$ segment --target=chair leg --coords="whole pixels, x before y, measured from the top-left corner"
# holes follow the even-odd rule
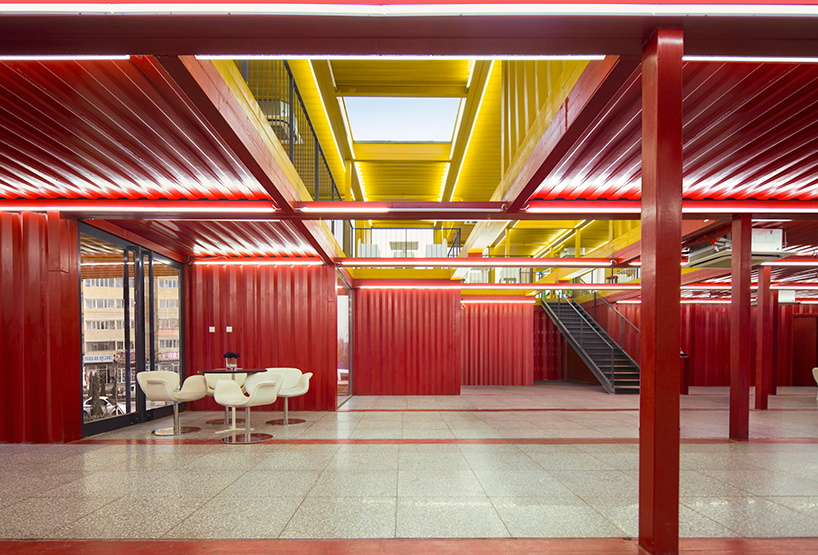
[[[174,436],[198,431],[202,428],[187,426],[182,427],[180,424],[179,409],[179,402],[173,402],[173,427],[153,430],[152,434],[158,436]]]
[[[283,418],[267,421],[267,424],[274,425],[282,425],[287,426],[290,424],[296,424],[303,423],[307,420],[299,418],[289,419],[288,410],[288,403],[289,397],[278,397],[283,399],[284,403],[283,412]]]
[[[181,428],[179,418],[179,403],[175,402],[173,404],[173,423],[174,435],[178,435],[181,434]]]
[[[249,444],[262,442],[273,438],[272,434],[264,433],[251,433],[250,412],[250,407],[245,407],[245,429],[244,433],[234,433],[233,435],[223,438],[223,442],[227,444]]]

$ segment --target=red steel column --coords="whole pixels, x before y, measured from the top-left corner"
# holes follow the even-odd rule
[[[755,376],[755,409],[766,410],[768,406],[768,400],[772,387],[772,380],[773,320],[773,304],[770,286],[771,274],[771,266],[761,266],[758,273],[759,279],[757,311],[756,371]]]
[[[780,330],[779,326],[780,314],[779,301],[778,303],[779,294],[778,290],[773,290],[771,297],[772,312],[773,316],[772,329],[772,337],[773,344],[772,353],[771,376],[770,395],[777,395],[778,378],[779,368],[779,334]]]
[[[732,228],[732,296],[730,322],[730,364],[731,368],[730,381],[729,437],[734,440],[745,441],[749,439],[749,394],[751,366],[750,347],[752,338],[751,329],[751,308],[750,304],[752,223],[750,214],[733,217]]]
[[[640,444],[639,501],[639,545],[646,553],[663,554],[678,553],[679,475],[680,333],[681,329],[680,286],[682,171],[682,73],[683,31],[659,29],[642,50],[642,198],[641,203],[642,257]]]

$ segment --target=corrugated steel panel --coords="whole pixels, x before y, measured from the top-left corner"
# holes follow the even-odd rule
[[[7,198],[200,199],[265,199],[270,197],[240,162],[216,132],[152,57],[134,57],[123,61],[0,61],[0,141],[15,148],[4,148],[0,168],[0,196]]]
[[[462,385],[533,385],[534,375],[534,304],[475,303],[465,305],[461,313]]]
[[[290,222],[236,221],[214,221],[134,220],[115,222],[122,228],[168,247],[175,251],[191,256],[317,256],[315,250],[299,233]]]
[[[730,305],[682,304],[681,348],[689,357],[690,386],[730,386]],[[780,305],[778,313],[779,329],[774,364],[777,385],[786,386],[793,384],[793,319],[800,315],[818,316],[818,305]],[[618,342],[620,323],[619,317],[598,306],[597,319]],[[640,305],[617,305],[617,309],[639,327]],[[751,350],[751,359],[755,368],[755,341],[746,347]],[[631,356],[638,355],[634,343],[629,343],[627,350]],[[756,308],[752,309],[753,338],[755,338]],[[752,372],[751,381],[755,378]]]
[[[186,266],[185,279],[186,353],[189,373],[224,366],[223,354],[229,350],[241,353],[240,365],[250,368],[281,367],[295,367],[314,374],[308,394],[290,400],[291,410],[334,410],[336,401],[337,359],[336,283],[334,271],[328,267],[214,266]],[[217,410],[221,408],[210,398],[194,403],[195,410]],[[260,410],[282,410],[282,400]],[[208,326],[215,326],[216,333],[209,333]],[[226,332],[226,326],[232,326],[232,332]]]
[[[684,64],[683,193],[687,199],[792,199],[809,200],[818,198],[815,172],[818,156],[818,68],[809,64],[725,64],[688,62]],[[540,199],[639,199],[641,192],[641,90],[638,71],[623,88],[613,105],[578,143],[543,183],[533,197]]]
[[[73,441],[81,438],[81,360],[78,270],[78,236],[76,222],[53,214],[48,216],[33,213],[13,214],[0,212],[0,341],[2,388],[0,392],[0,412],[3,416],[0,431],[0,442],[21,442],[40,443]]]
[[[460,393],[460,365],[459,346],[460,292],[452,289],[439,290],[357,290],[354,297],[353,326],[353,393],[357,395],[456,395]]]
[[[539,368],[535,367],[535,380],[558,380],[565,379],[563,372],[564,368],[563,355],[565,348],[565,342],[559,330],[550,318],[540,309],[535,309],[536,323],[536,327],[541,330],[541,341],[540,341],[542,352],[541,365]]]

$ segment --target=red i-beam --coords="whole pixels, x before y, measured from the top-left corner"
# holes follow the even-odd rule
[[[747,441],[749,437],[749,396],[751,365],[751,272],[751,256],[752,222],[750,214],[733,217],[732,230],[732,274],[730,350],[730,368],[729,434],[730,440]]]
[[[656,554],[678,554],[680,400],[679,356],[680,352],[680,270],[682,215],[682,72],[683,34],[681,30],[659,29],[642,50],[642,195],[641,204],[642,245],[641,364],[639,508],[639,544],[644,552]]]
[[[774,335],[774,321],[772,292],[770,288],[771,270],[770,266],[762,266],[758,273],[758,288],[757,319],[756,363],[755,384],[756,388],[755,403],[755,409],[766,410],[768,406],[768,397],[771,393]]]

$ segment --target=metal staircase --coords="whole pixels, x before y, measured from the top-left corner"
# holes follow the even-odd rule
[[[625,394],[639,394],[640,370],[637,364],[610,336],[579,303],[573,300],[558,299],[551,301],[543,300],[542,307],[569,343],[594,374],[608,393]]]

